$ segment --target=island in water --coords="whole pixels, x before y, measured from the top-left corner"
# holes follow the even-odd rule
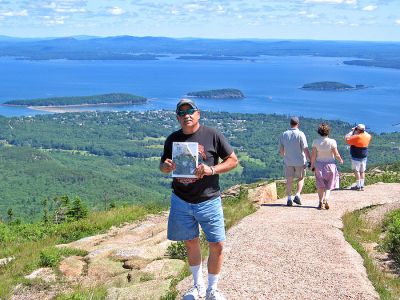
[[[184,60],[206,60],[233,61],[239,61],[243,60],[243,58],[232,56],[222,56],[204,55],[183,55],[178,57],[175,59]]]
[[[78,108],[88,106],[124,105],[142,104],[147,102],[147,98],[131,94],[123,93],[111,93],[109,94],[105,94],[89,96],[60,97],[42,98],[22,100],[13,100],[7,101],[2,105],[11,106],[21,106],[41,110],[57,112],[71,111],[70,108]]]
[[[187,93],[187,96],[191,97],[202,98],[223,99],[242,99],[246,97],[244,95],[240,90],[236,89],[228,88],[226,89],[217,89],[201,91]]]
[[[358,84],[354,86],[351,85],[338,82],[328,81],[322,81],[320,82],[316,82],[305,84],[300,88],[305,90],[332,91],[341,91],[348,90],[363,89],[367,87],[364,85]]]

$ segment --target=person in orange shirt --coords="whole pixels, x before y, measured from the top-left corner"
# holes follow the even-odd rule
[[[355,175],[356,179],[356,185],[350,189],[361,191],[365,190],[364,189],[365,173],[367,163],[368,149],[372,136],[365,131],[365,124],[359,124],[355,127],[345,136],[345,140],[348,145],[350,145],[350,152],[352,164],[352,169]]]

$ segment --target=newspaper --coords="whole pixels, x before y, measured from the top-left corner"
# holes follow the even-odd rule
[[[198,165],[198,142],[173,142],[172,155],[172,159],[176,165],[176,169],[172,173],[172,177],[191,178],[196,178],[194,172]]]

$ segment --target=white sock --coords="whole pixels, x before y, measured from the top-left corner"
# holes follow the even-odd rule
[[[204,281],[202,272],[202,268],[201,263],[200,265],[194,266],[190,266],[191,271],[193,276],[194,285],[197,285],[204,286]]]
[[[325,193],[325,201],[329,201],[327,200],[329,199],[331,190],[326,190]]]
[[[361,187],[361,179],[359,180],[357,180],[357,187]]]
[[[291,195],[288,195],[288,200],[291,200]]]
[[[361,179],[360,182],[360,186],[364,187],[364,183],[365,179]]]
[[[216,290],[217,288],[218,283],[219,279],[219,274],[210,274],[209,272],[208,277],[208,286],[207,290]]]
[[[298,191],[295,196],[300,197],[300,193]]]

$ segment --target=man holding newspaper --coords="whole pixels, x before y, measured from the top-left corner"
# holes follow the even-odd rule
[[[194,101],[190,99],[181,99],[176,106],[176,117],[182,129],[172,133],[165,141],[163,154],[160,163],[160,170],[164,173],[172,173],[173,180],[172,185],[171,207],[168,224],[168,239],[176,241],[184,241],[187,249],[189,264],[192,272],[194,283],[193,287],[184,295],[184,299],[196,299],[206,296],[207,300],[224,298],[217,288],[218,281],[223,261],[223,243],[226,239],[225,234],[224,221],[219,184],[219,174],[228,172],[237,166],[238,160],[232,148],[223,135],[218,130],[200,124],[200,111]],[[200,225],[209,244],[208,273],[208,287],[206,291],[202,274],[201,265],[202,260],[200,251],[199,230]],[[177,168],[177,163],[182,164],[182,168]],[[193,170],[193,172],[184,171],[174,172],[180,170]],[[195,168],[186,167],[194,164]]]

